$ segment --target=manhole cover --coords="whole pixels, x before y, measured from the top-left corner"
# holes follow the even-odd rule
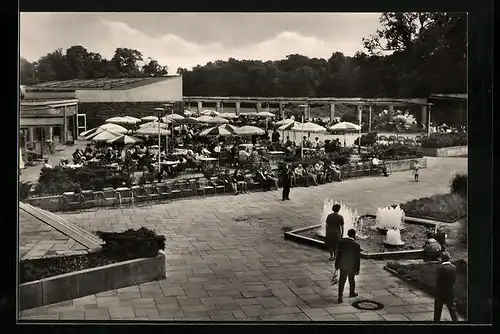
[[[357,309],[364,310],[379,310],[384,309],[385,305],[379,302],[370,300],[358,300],[354,302],[351,305]]]

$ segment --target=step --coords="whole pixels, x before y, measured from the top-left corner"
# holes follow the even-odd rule
[[[101,243],[99,239],[94,235],[86,230],[82,229],[59,216],[51,212],[35,207],[33,207],[37,212],[46,217],[66,227],[76,233],[88,239],[92,242],[99,244]]]
[[[44,222],[60,232],[75,240],[80,244],[90,249],[100,248],[102,243],[99,239],[88,232],[72,224],[60,217],[54,214],[50,213],[50,214],[46,211],[28,204],[20,203],[20,209],[24,211],[34,217]]]

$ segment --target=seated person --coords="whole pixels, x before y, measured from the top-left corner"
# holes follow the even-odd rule
[[[306,170],[307,175],[310,181],[311,180],[313,184],[314,185],[318,185],[318,177],[316,173],[313,165],[309,165]]]
[[[240,188],[239,191],[245,193],[247,193],[247,188],[248,184],[242,171],[243,170],[237,169],[236,169],[233,175],[233,179],[236,181],[237,187],[238,188],[239,187]]]
[[[272,186],[273,181],[269,179],[268,178],[263,168],[259,168],[256,173],[255,178],[256,181],[260,183],[261,187],[264,191],[266,191],[270,190],[271,184]]]
[[[334,178],[338,180],[338,181],[342,181],[341,171],[340,167],[335,164],[333,160],[329,165],[328,169],[327,178],[328,182],[332,182]]]
[[[306,176],[306,172],[302,165],[303,164],[300,164],[295,168],[294,173],[296,180],[297,181],[302,183],[306,185],[308,184],[307,180],[308,180]]]
[[[424,261],[437,261],[442,251],[442,249],[441,245],[434,237],[434,233],[430,232],[429,231],[426,235],[428,240],[426,242],[423,247],[424,255]]]
[[[314,170],[317,176],[317,179],[319,183],[323,183],[325,178],[324,179],[324,174],[323,161],[318,161],[314,166]]]
[[[279,180],[278,178],[272,170],[271,166],[269,165],[268,165],[265,170],[265,176],[266,176],[268,180],[272,181],[272,185],[275,186],[276,190],[280,189],[279,188],[278,186]]]
[[[229,170],[225,170],[225,172],[222,179],[224,182],[226,186],[226,188],[230,189],[234,192],[234,196],[238,194],[237,183],[233,176],[231,175]]]
[[[372,159],[371,163],[372,167],[377,168],[377,172],[379,172],[381,169],[384,174],[384,176],[388,176],[387,169],[385,162],[380,160],[375,156]]]

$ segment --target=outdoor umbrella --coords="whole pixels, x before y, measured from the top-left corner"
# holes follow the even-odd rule
[[[261,135],[265,134],[265,132],[264,130],[257,127],[251,126],[242,126],[237,130],[237,134],[240,135]]]
[[[153,122],[154,122],[158,121],[158,117],[156,116],[150,115],[152,116],[148,116],[141,118],[142,121]]]
[[[82,136],[87,140],[91,140],[95,136],[101,133],[106,131],[110,131],[114,133],[122,134],[127,133],[128,130],[118,125],[109,123],[111,124],[105,124],[98,127],[82,133],[81,136]]]
[[[227,124],[226,124],[219,126],[219,127],[224,129],[234,134],[238,134],[237,133],[240,128],[233,125]]]
[[[135,124],[136,122],[136,121],[128,119],[124,117],[114,117],[110,118],[105,121],[106,123],[123,124]]]
[[[177,114],[170,114],[166,115],[163,119],[164,120],[172,120],[176,121],[174,120],[184,119],[185,117],[181,115]]]
[[[230,122],[226,119],[219,117],[203,116],[199,116],[201,117],[196,118],[199,122],[203,123],[212,124],[221,124],[228,123]]]
[[[361,127],[360,126],[350,122],[340,122],[330,127],[329,129],[334,132],[340,132],[344,134],[344,146],[346,146],[346,141],[345,134],[348,132],[360,131]]]
[[[326,132],[326,128],[311,122],[302,123],[300,122],[295,122],[293,123],[285,124],[279,127],[278,130],[281,131],[293,131],[298,132],[317,133]]]
[[[231,119],[235,119],[239,117],[239,116],[234,113],[226,112],[222,112],[224,113],[221,113],[217,116],[224,118]]]
[[[187,116],[193,116],[195,113],[189,110],[184,110],[184,115]]]
[[[107,141],[107,143],[110,143],[123,145],[134,144],[142,141],[143,140],[130,136],[126,135],[122,135],[115,138],[113,138]]]
[[[203,116],[219,116],[220,113],[216,111],[212,110],[204,110],[204,111],[200,113]]]
[[[279,126],[286,125],[284,124],[289,124],[294,122],[294,120],[290,118],[286,119],[284,119],[275,123],[274,124],[274,125]]]
[[[134,122],[134,124],[137,123],[141,122],[141,119],[134,117],[130,116],[127,116],[123,117],[123,118],[132,122]]]
[[[164,129],[160,127],[160,131],[158,131],[158,127],[145,127],[137,130],[136,133],[138,135],[150,136],[154,136],[159,134],[162,135],[166,135],[170,134],[170,131],[166,129]]]
[[[233,134],[233,133],[227,130],[222,127],[218,126],[201,131],[199,135],[200,136],[204,137],[205,136],[229,136]]]
[[[159,125],[160,127],[161,128],[165,129],[167,128],[167,124],[163,123],[153,122],[149,122],[140,125],[139,128],[155,128],[157,129]]]
[[[256,115],[256,116],[265,118],[270,117],[276,117],[276,115],[270,112],[266,111],[261,111],[263,112],[258,112]]]
[[[122,135],[112,132],[108,130],[104,130],[104,131],[94,136],[93,135],[92,141],[103,142],[105,142],[111,139],[117,138],[118,137]]]

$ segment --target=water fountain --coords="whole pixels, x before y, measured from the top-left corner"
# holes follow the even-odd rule
[[[334,204],[339,204],[341,208],[340,209],[339,214],[343,217],[344,221],[344,232],[343,237],[347,237],[347,231],[350,229],[355,229],[357,233],[357,238],[363,238],[362,229],[362,218],[361,220],[356,210],[352,210],[340,202],[333,201],[332,199],[326,199],[323,205],[323,209],[321,217],[321,227],[317,233],[319,236],[324,237],[326,236],[326,220],[329,214],[333,213],[332,208]]]
[[[386,238],[384,242],[386,245],[395,246],[401,246],[405,244],[402,240],[401,238],[401,234],[399,229],[393,229],[391,228],[387,230]]]
[[[404,222],[405,216],[404,212],[399,205],[394,208],[393,207],[379,208],[376,213],[375,228],[381,230],[385,231],[390,229],[403,230],[405,229],[403,224]]]

